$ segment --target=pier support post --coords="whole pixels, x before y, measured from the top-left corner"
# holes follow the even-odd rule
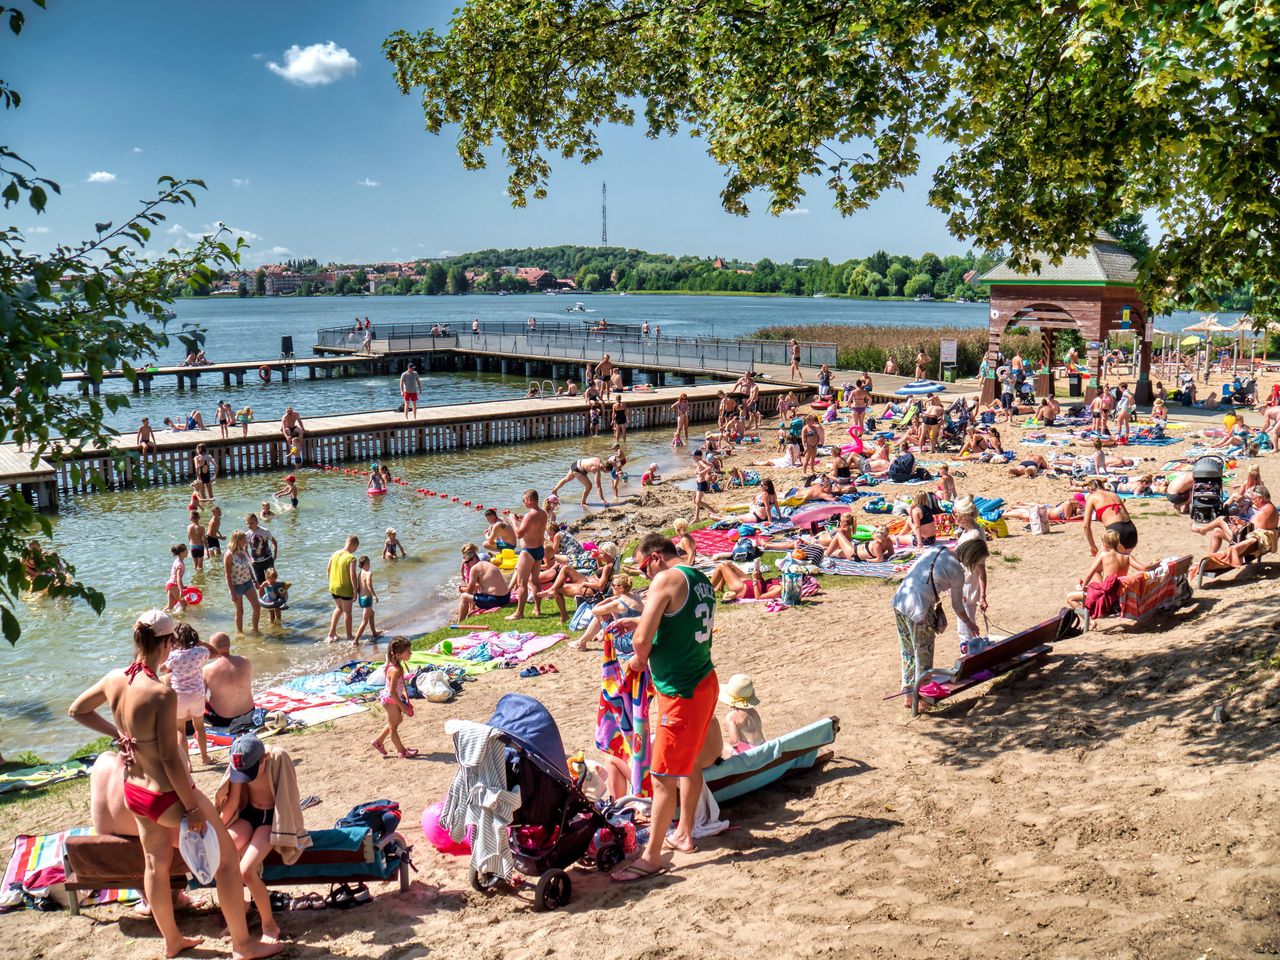
[[[475,360],[475,369],[477,373],[484,373],[484,357],[480,355],[476,355]]]
[[[149,395],[152,391],[152,376],[145,374],[138,377],[142,385],[142,389],[144,393]]]
[[[139,378],[135,378],[132,384],[131,390],[134,395],[140,394],[141,390],[141,381]]]
[[[316,368],[313,364],[308,366],[309,379],[313,381],[317,379],[317,373]]]
[[[243,370],[236,370],[236,385],[239,387],[243,387],[244,385],[245,374]]]
[[[653,381],[657,387],[665,386],[666,380],[666,375],[664,371],[657,371],[654,375]]]
[[[500,362],[501,372],[505,376],[510,373],[510,361],[506,358],[502,358]]]
[[[231,385],[231,370],[225,370],[222,372],[223,384],[225,388],[229,388]]]
[[[290,367],[289,365],[282,365],[279,367],[282,382],[286,383],[289,381]]]
[[[536,365],[532,362],[525,362],[524,367],[524,376],[529,379],[536,377]]]
[[[622,377],[624,385],[631,386],[634,380],[634,370],[627,368],[622,370]]]

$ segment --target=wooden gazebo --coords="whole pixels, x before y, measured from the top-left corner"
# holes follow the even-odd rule
[[[1043,253],[1034,256],[1042,263],[1038,273],[1019,272],[1007,263],[997,266],[979,279],[990,286],[989,359],[990,372],[982,387],[982,400],[989,403],[998,391],[994,373],[1003,332],[1011,326],[1035,327],[1043,333],[1043,369],[1052,371],[1056,331],[1076,330],[1087,344],[1087,386],[1084,399],[1091,399],[1100,389],[1101,345],[1114,331],[1137,331],[1137,373],[1134,392],[1137,403],[1151,402],[1150,368],[1153,325],[1136,288],[1136,260],[1120,246],[1114,235],[1099,230],[1083,255],[1066,257],[1055,267]],[[1038,386],[1052,388],[1052,376]]]

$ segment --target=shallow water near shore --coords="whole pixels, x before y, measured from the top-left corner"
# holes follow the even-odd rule
[[[360,554],[369,555],[380,600],[376,608],[379,629],[421,631],[449,622],[455,610],[460,543],[481,540],[487,524],[477,510],[412,492],[419,486],[504,509],[518,509],[523,491],[532,486],[545,496],[577,456],[607,454],[612,438],[599,437],[388,460],[392,473],[410,483],[378,498],[366,495],[364,478],[299,468],[300,506],[296,512],[287,508],[267,525],[279,543],[278,570],[293,585],[281,627],[270,626],[264,610],[261,635],[233,638],[233,649],[253,660],[256,686],[352,659],[352,645],[325,641],[332,604],[327,592],[326,563],[349,532],[361,537]],[[91,738],[89,732],[65,717],[71,699],[106,671],[130,661],[132,620],[145,608],[164,605],[164,585],[172,560],[169,547],[186,539],[186,493],[174,488],[93,495],[66,502],[54,521],[53,544],[76,566],[78,578],[104,591],[108,604],[100,618],[85,605],[25,594],[17,612],[24,631],[17,646],[0,651],[0,750],[9,755],[28,748],[48,759],[59,759]],[[219,558],[198,574],[188,557],[186,582],[201,589],[206,598],[184,616],[204,638],[235,625]],[[223,540],[280,487],[280,475],[266,474],[216,481],[215,494],[223,513]],[[655,460],[666,472],[689,465],[688,447],[672,451],[669,430],[637,432],[629,438],[630,478],[621,493],[639,493],[639,474]],[[410,555],[393,563],[379,559],[386,528],[394,527]],[[577,482],[562,490],[561,520],[579,517]],[[384,647],[365,644],[361,654],[381,658]],[[554,617],[547,616],[548,633],[559,627]]]

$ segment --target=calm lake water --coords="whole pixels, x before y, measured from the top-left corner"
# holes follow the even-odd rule
[[[171,545],[185,539],[185,497],[180,490],[102,494],[69,501],[54,519],[54,544],[77,568],[78,576],[107,594],[107,611],[99,618],[84,605],[27,596],[17,611],[24,630],[18,647],[0,644],[0,747],[7,754],[30,748],[47,758],[60,758],[89,738],[64,715],[71,698],[107,670],[131,659],[131,624],[140,610],[162,605]],[[294,586],[282,627],[235,643],[254,663],[259,683],[349,659],[349,648],[324,642],[330,606],[324,575],[326,560],[348,533],[357,533],[373,564],[381,598],[379,622],[447,623],[456,600],[457,545],[483,535],[484,521],[476,512],[397,489],[384,498],[368,498],[359,479],[300,469],[301,506],[269,524],[280,545],[279,570]],[[174,328],[187,320],[206,328],[211,360],[246,360],[277,356],[282,334],[294,337],[295,354],[309,354],[315,331],[369,316],[373,322],[447,322],[462,328],[472,320],[564,319],[573,297],[387,297],[179,301]],[[581,296],[594,315],[620,322],[660,324],[668,335],[744,336],[766,324],[815,322],[860,325],[982,325],[988,312],[984,304],[882,303],[825,299],[650,296]],[[525,487],[548,491],[575,456],[606,452],[609,441],[596,438],[412,458],[392,463],[393,472],[413,484],[514,510]],[[399,399],[393,377],[356,378],[223,388],[220,382],[180,395],[167,380],[114,417],[119,428],[130,433],[144,414],[156,422],[198,407],[209,418],[218,398],[255,407],[259,420],[277,418],[287,404],[308,415],[394,408]],[[435,373],[425,380],[423,402],[429,405],[518,396],[526,389],[523,377]],[[217,482],[224,534],[243,526],[243,517],[279,488],[279,477],[266,474]],[[187,616],[203,637],[234,625],[220,566],[195,576],[188,561],[188,582],[202,588],[207,598]],[[632,435],[630,453],[636,479],[646,463],[656,460],[667,469],[688,464],[689,448],[671,451],[666,431]],[[391,565],[378,560],[385,528],[395,526],[411,555]],[[1161,321],[1170,330],[1197,319],[1190,314]],[[159,362],[179,362],[182,350],[175,345]],[[576,507],[564,510],[565,520],[577,516]]]

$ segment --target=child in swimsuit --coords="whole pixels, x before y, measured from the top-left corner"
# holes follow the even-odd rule
[[[272,511],[270,501],[262,501],[259,516],[262,521],[267,521],[273,518],[276,514]]]
[[[294,474],[288,474],[284,479],[284,486],[273,495],[276,497],[288,497],[291,507],[295,509],[298,507],[298,490],[296,478]]]
[[[385,746],[385,742],[389,737],[400,758],[410,758],[418,756],[418,750],[405,748],[398,732],[404,716],[413,716],[413,707],[407,695],[404,677],[405,668],[403,664],[412,654],[411,644],[407,637],[396,637],[388,644],[384,669],[386,680],[384,690],[378,697],[387,715],[387,721],[380,733],[371,743],[374,749],[384,757],[388,755]]]
[[[367,488],[368,494],[380,494],[385,493],[387,488],[380,472],[376,471],[371,472]]]
[[[220,533],[221,507],[213,506],[211,513],[211,518],[205,534],[205,542],[209,556],[221,555],[221,538]]]
[[[362,618],[354,639],[359,641],[367,628],[375,642],[382,634],[376,629],[375,620],[374,605],[378,598],[374,585],[368,556],[363,556],[359,558],[356,582],[356,601],[362,613]]]
[[[277,571],[272,567],[266,571],[263,582],[259,585],[260,605],[268,610],[269,622],[280,624],[280,611],[286,608],[288,590],[291,583],[279,581]]]
[[[188,552],[187,544],[176,544],[170,549],[174,558],[169,579],[165,585],[167,600],[166,612],[174,612],[181,613],[185,611],[185,604],[182,598],[185,588],[183,580],[185,573],[185,558]]]
[[[382,551],[382,559],[395,561],[398,555],[402,557],[407,555],[402,545],[398,540],[396,531],[392,528],[387,528],[386,535]]]

